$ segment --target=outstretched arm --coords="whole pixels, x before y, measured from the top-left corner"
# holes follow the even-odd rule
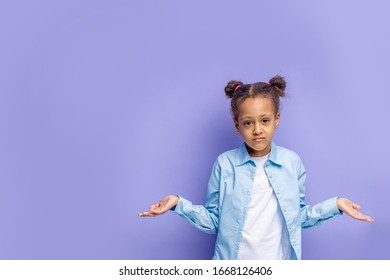
[[[149,211],[142,212],[138,214],[138,216],[143,217],[153,217],[161,215],[168,211],[173,207],[176,206],[179,200],[178,196],[172,195],[170,195],[165,197],[158,202],[154,204],[149,207]]]
[[[362,221],[373,222],[374,220],[372,217],[364,215],[358,211],[361,207],[347,198],[341,198],[335,197],[322,202],[317,204],[313,206],[306,205],[304,201],[305,197],[306,179],[306,172],[303,165],[301,161],[298,161],[298,168],[299,172],[298,178],[300,194],[301,220],[302,224],[302,228],[307,228],[318,225],[335,217],[341,214],[341,213],[345,213],[355,219]]]
[[[193,205],[192,202],[180,196],[169,195],[149,207],[149,211],[142,212],[138,214],[141,217],[155,217],[165,213],[172,209],[174,212],[183,217],[196,227],[206,233],[216,233],[219,225],[219,192],[221,181],[220,182],[221,174],[221,168],[217,159],[213,167],[212,173],[209,180],[205,206],[201,205]]]
[[[361,206],[357,204],[346,198],[338,198],[336,201],[338,209],[342,211],[350,216],[355,219],[362,221],[373,222],[374,220],[372,217],[365,215],[357,210],[361,210]]]

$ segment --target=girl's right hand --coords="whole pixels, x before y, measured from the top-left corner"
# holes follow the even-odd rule
[[[143,217],[154,217],[163,214],[169,210],[173,207],[176,206],[179,200],[179,197],[175,195],[170,195],[165,197],[158,202],[154,204],[149,207],[149,211],[139,213],[138,216]]]

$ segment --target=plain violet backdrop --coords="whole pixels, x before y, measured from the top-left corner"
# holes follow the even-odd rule
[[[203,204],[212,166],[219,153],[238,147],[242,141],[235,131],[223,89],[230,79],[239,79],[246,83],[265,81],[278,73],[287,79],[287,95],[281,105],[281,123],[275,138],[276,143],[296,151],[301,157],[308,172],[307,203],[313,204],[337,195],[347,197],[362,205],[365,213],[375,217],[376,223],[358,222],[345,215],[303,233],[303,259],[390,259],[389,182],[389,121],[390,26],[388,1],[199,1],[140,1],[118,0],[111,1],[18,0],[0,2],[0,259],[208,259],[212,257],[215,236],[200,232],[183,219],[171,212],[157,218],[140,218],[136,215],[166,195],[180,194],[198,204]]]

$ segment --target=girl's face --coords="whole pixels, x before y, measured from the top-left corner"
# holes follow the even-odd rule
[[[279,124],[280,117],[280,113],[275,114],[272,99],[261,97],[250,97],[241,102],[238,107],[238,113],[239,111],[237,122],[234,121],[237,130],[242,136],[245,143],[246,143],[249,155],[255,157],[259,157],[267,155],[271,149],[271,144],[275,130]]]

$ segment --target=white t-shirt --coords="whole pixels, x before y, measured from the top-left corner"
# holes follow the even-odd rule
[[[248,204],[247,214],[242,234],[238,255],[238,259],[266,259],[270,260],[283,259],[291,259],[291,247],[287,227],[276,196],[269,182],[264,169],[264,163],[269,159],[269,154],[262,157],[251,157],[257,166],[250,203]]]

